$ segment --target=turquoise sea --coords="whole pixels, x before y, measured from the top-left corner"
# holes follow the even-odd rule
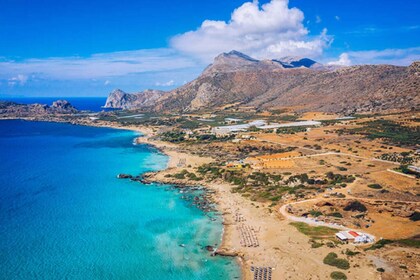
[[[220,243],[222,230],[221,217],[215,213],[215,220],[183,198],[184,194],[169,186],[153,184],[145,185],[127,180],[115,179],[118,173],[136,174],[165,167],[168,158],[149,146],[131,144],[136,133],[128,131],[41,122],[11,121],[0,121],[0,279],[176,279],[236,279],[241,274],[234,259],[211,256],[203,247]]]

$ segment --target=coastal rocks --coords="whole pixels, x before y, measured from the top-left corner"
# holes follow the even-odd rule
[[[217,249],[214,253],[214,256],[219,256],[234,257],[238,257],[239,255],[239,253],[235,251],[232,251],[226,248],[221,248]]]
[[[215,248],[213,246],[209,245],[208,245],[204,247],[207,251],[212,252],[216,251],[215,250]]]
[[[119,179],[132,179],[133,177],[133,176],[129,174],[125,174],[121,173],[123,174],[118,174],[117,177]]]

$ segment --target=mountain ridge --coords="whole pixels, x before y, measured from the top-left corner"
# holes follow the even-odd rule
[[[243,107],[266,110],[278,109],[291,107],[299,111],[305,111],[314,110],[339,113],[373,112],[416,107],[420,104],[418,89],[420,84],[419,77],[419,62],[414,62],[411,66],[373,65],[361,65],[344,67],[336,66],[325,66],[311,59],[291,57],[277,60],[258,60],[236,51],[219,54],[210,65],[194,80],[180,87],[170,91],[147,91],[134,94],[111,95],[113,102],[106,101],[108,105],[118,104],[122,109],[139,109],[147,111],[164,112],[191,112],[203,110],[214,110],[226,106],[237,108]]]

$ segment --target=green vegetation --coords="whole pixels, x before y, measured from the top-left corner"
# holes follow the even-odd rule
[[[330,274],[331,279],[338,280],[347,280],[347,277],[343,272],[335,271]]]
[[[276,174],[260,172],[249,172],[250,170],[246,168],[227,168],[223,165],[219,163],[212,163],[203,165],[197,168],[197,172],[208,181],[220,179],[235,185],[232,189],[232,192],[239,193],[254,201],[258,201],[271,202],[275,203],[281,199],[286,194],[301,198],[305,197],[309,193],[314,194],[323,192],[332,185],[338,184],[341,186],[346,182],[350,182],[354,180],[354,176],[329,173],[326,179],[310,178],[306,173],[291,175],[290,173]],[[323,214],[313,212],[312,216],[318,216]]]
[[[329,253],[324,259],[323,261],[324,263],[325,264],[336,267],[340,269],[346,270],[350,268],[350,264],[349,263],[346,259],[339,259],[336,253]]]
[[[420,212],[416,211],[411,215],[410,215],[409,219],[412,221],[416,221],[415,222],[420,220]]]
[[[409,239],[392,240],[386,239],[382,239],[377,242],[371,246],[365,249],[366,251],[369,250],[375,250],[383,248],[385,245],[389,244],[393,244],[398,245],[404,247],[420,248],[420,239],[417,235],[416,237]]]
[[[356,200],[356,201],[351,202],[346,206],[344,208],[345,211],[349,211],[356,212],[354,211],[363,212],[367,211],[367,209],[365,205],[364,205],[360,202]]]
[[[325,244],[320,242],[315,241],[317,240],[311,239],[311,248],[318,248],[323,246]]]
[[[334,213],[330,213],[326,215],[329,216],[339,218],[343,218],[343,215],[339,212],[332,212]]]
[[[400,165],[400,167],[395,169],[395,171],[397,171],[405,174],[412,175],[416,176],[416,178],[420,178],[420,173],[415,172],[409,169],[407,165]]]
[[[382,186],[379,184],[369,184],[368,187],[374,189],[382,189]]]
[[[276,129],[276,133],[279,134],[293,134],[301,132],[306,132],[307,130],[307,128],[305,127],[286,127],[284,128],[280,128]]]
[[[204,178],[197,177],[197,175],[195,173],[189,172],[188,171],[184,169],[179,173],[172,175],[168,174],[164,176],[167,177],[172,177],[176,179],[187,179],[195,181],[200,181]]]
[[[165,132],[162,134],[161,135],[161,140],[164,141],[174,143],[178,143],[184,141],[185,141],[186,133],[181,131],[168,131],[170,132]]]
[[[292,222],[290,224],[298,229],[298,231],[312,238],[318,238],[316,239],[324,238],[328,238],[332,236],[339,231],[336,229],[331,228],[323,226],[311,226],[305,223],[301,222]]]
[[[408,165],[413,163],[417,161],[418,160],[418,156],[414,155],[410,152],[403,152],[399,153],[393,152],[395,153],[387,153],[381,154],[380,159],[396,162],[397,162],[403,165]]]
[[[360,252],[355,252],[348,249],[346,249],[345,254],[348,256],[354,256],[358,254],[360,254]]]
[[[420,127],[411,127],[403,126],[397,123],[387,120],[377,120],[369,122],[363,124],[363,127],[351,129],[343,130],[338,130],[337,133],[360,134],[370,139],[382,139],[386,142],[392,144],[402,145],[409,146],[414,146],[420,142]]]
[[[420,239],[399,239],[401,240],[397,240],[396,243],[402,246],[408,247],[419,248],[420,248]]]
[[[316,217],[322,216],[323,214],[323,213],[319,211],[312,210],[309,212],[311,216]]]
[[[389,244],[391,244],[395,241],[386,239],[382,239],[376,242],[376,243],[365,249],[365,251],[372,250],[374,250],[382,248],[386,245]]]

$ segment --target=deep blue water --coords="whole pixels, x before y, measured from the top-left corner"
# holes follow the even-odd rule
[[[166,185],[144,185],[134,182],[116,179],[118,173],[138,174],[146,171],[162,169],[166,164],[168,158],[149,146],[132,144],[135,132],[100,128],[96,128],[53,123],[13,120],[0,122],[0,279],[188,279],[233,279],[239,275],[239,270],[234,260],[228,258],[212,257],[201,247],[209,244],[213,245],[220,242],[222,227],[219,215],[214,222],[203,212],[181,198],[182,194]]]
[[[55,101],[59,99],[64,99],[68,101],[75,107],[79,110],[87,110],[97,112],[104,110],[101,106],[104,106],[106,101],[106,97],[26,97],[12,98],[0,97],[0,100],[4,100],[11,101],[22,104],[32,104],[37,103],[51,105]]]

